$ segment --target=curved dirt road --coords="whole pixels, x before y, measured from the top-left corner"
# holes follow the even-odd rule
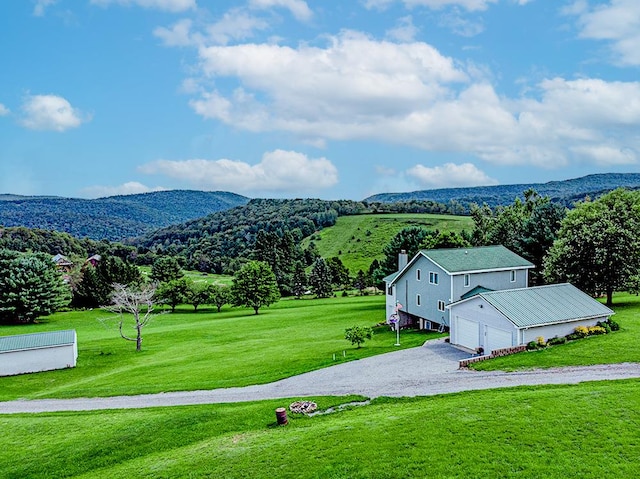
[[[555,384],[570,384],[588,381],[640,378],[640,363],[631,363],[532,370],[521,372],[504,372],[500,371],[482,372],[458,369],[458,360],[469,356],[440,340],[426,342],[422,347],[398,351],[342,364],[292,377],[268,384],[224,389],[162,393],[145,395],[90,398],[33,400],[21,400],[0,402],[0,414],[137,408],[253,401],[255,400],[334,395],[338,396],[354,394],[372,398],[380,396],[402,397],[425,396],[464,391],[530,385]]]

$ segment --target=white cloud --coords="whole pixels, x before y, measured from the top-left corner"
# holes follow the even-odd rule
[[[279,7],[287,9],[293,14],[295,18],[301,21],[307,21],[311,19],[313,15],[313,13],[304,0],[250,0],[250,5],[255,8],[264,9],[269,9],[275,7]]]
[[[9,114],[10,112],[10,111],[6,106],[1,103],[0,104],[0,116],[5,116]]]
[[[392,29],[386,31],[386,36],[389,38],[401,42],[410,42],[414,41],[415,37],[420,30],[413,24],[412,16],[407,16],[399,19],[397,23],[397,26]]]
[[[590,8],[587,3],[582,1],[576,2],[563,11],[568,14],[577,15],[580,28],[580,37],[584,38],[607,41],[610,43],[615,62],[625,65],[635,66],[640,65],[640,50],[638,46],[640,42],[640,3],[636,0],[611,0],[606,4],[600,4]]]
[[[469,11],[477,11],[486,10],[490,4],[498,3],[499,0],[398,0],[408,9],[420,6],[436,10],[451,6],[464,8]],[[366,8],[385,9],[397,0],[365,0],[364,4]],[[519,0],[518,2],[521,6],[528,2],[528,0]]]
[[[82,190],[83,195],[96,198],[101,197],[124,195],[138,194],[156,191],[164,191],[166,188],[158,186],[152,188],[138,182],[128,182],[118,186],[101,186],[97,185],[88,187]]]
[[[447,163],[441,166],[429,167],[422,165],[417,165],[406,171],[406,174],[414,179],[419,183],[421,187],[434,188],[460,187],[477,186],[494,185],[498,184],[497,180],[491,178],[473,164],[469,163],[465,163],[458,165],[451,163]]]
[[[97,5],[105,7],[115,3],[125,6],[135,5],[144,8],[151,9],[155,9],[172,12],[180,12],[194,9],[197,7],[196,0],[91,0],[91,3]]]
[[[195,159],[179,161],[159,160],[143,165],[138,169],[144,174],[159,174],[182,181],[194,186],[208,190],[255,191],[299,192],[324,189],[335,185],[338,180],[338,172],[334,165],[326,158],[310,159],[304,154],[293,151],[276,150],[264,154],[260,163],[254,165],[244,162],[225,159],[215,160]]]
[[[457,8],[449,13],[443,14],[439,20],[439,25],[449,29],[454,33],[461,36],[468,37],[476,36],[484,31],[484,24],[479,20],[471,20],[462,16]]]
[[[203,47],[199,51],[202,77],[196,90],[196,80],[190,79],[192,90],[198,92],[189,103],[198,114],[245,130],[258,132],[286,131],[309,143],[331,140],[354,140],[367,139],[416,147],[430,151],[448,151],[469,154],[495,164],[526,164],[554,168],[573,162],[591,161],[600,164],[614,164],[640,157],[640,138],[635,133],[640,126],[640,82],[615,82],[586,78],[575,80],[560,78],[547,79],[527,91],[526,97],[510,98],[498,95],[484,73],[470,64],[464,65],[440,54],[434,47],[422,42],[400,43],[374,40],[360,33],[348,31],[329,38],[326,47],[301,45],[296,48],[266,44]],[[217,78],[225,78],[213,91],[206,85]]]
[[[34,16],[44,16],[46,8],[56,3],[58,1],[56,0],[36,0],[35,3],[33,13]]]
[[[20,123],[27,128],[37,130],[49,130],[62,132],[68,129],[78,127],[84,122],[89,121],[90,117],[81,113],[78,109],[72,107],[70,103],[64,98],[56,95],[30,95],[25,100],[22,106],[22,116]]]
[[[224,14],[218,21],[201,27],[200,31],[196,29],[191,19],[182,19],[168,27],[158,27],[152,32],[155,36],[161,39],[166,46],[203,46],[208,44],[225,45],[231,41],[245,40],[254,36],[257,31],[262,31],[269,28],[269,23],[264,19],[257,17],[242,9],[232,9]]]

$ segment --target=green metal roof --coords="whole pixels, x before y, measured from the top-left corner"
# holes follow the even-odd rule
[[[422,250],[421,254],[430,259],[442,268],[449,273],[454,273],[521,268],[532,268],[536,266],[505,247],[501,245],[483,247]]]
[[[397,271],[383,278],[383,281],[387,283],[389,283],[393,282],[400,272],[401,271]]]
[[[58,331],[18,335],[0,337],[0,353],[4,352],[20,350],[36,349],[64,345],[73,344],[75,340],[75,330]]]
[[[479,295],[510,320],[518,327],[528,327],[579,320],[612,315],[613,311],[574,286],[568,283],[519,289],[486,292]]]
[[[478,285],[463,295],[462,295],[461,299],[466,299],[479,294],[482,293],[494,291],[494,290]]]

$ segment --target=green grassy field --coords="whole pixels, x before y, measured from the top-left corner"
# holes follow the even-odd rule
[[[640,297],[623,293],[617,293],[614,297],[614,304],[613,308],[616,314],[611,318],[621,325],[621,330],[606,335],[594,336],[541,350],[520,353],[477,363],[471,366],[476,370],[512,370],[537,367],[544,368],[560,366],[604,364],[627,362],[640,362]]]
[[[640,381],[629,380],[575,385],[481,391],[407,400],[375,400],[371,405],[315,417],[291,417],[289,426],[274,427],[276,407],[289,405],[288,401],[266,401],[255,403],[94,412],[0,416],[0,428],[7,433],[0,435],[0,475],[4,478],[132,478],[351,478],[636,478],[640,465]],[[337,398],[319,398],[320,408],[341,402]]]
[[[367,271],[374,258],[383,259],[382,250],[394,235],[406,226],[420,226],[430,230],[449,231],[460,232],[464,229],[471,231],[473,224],[470,217],[432,214],[371,214],[369,215],[340,216],[334,226],[324,229],[314,235],[316,244],[320,253],[324,258],[339,257],[345,266],[354,274],[359,270]],[[303,247],[307,247],[312,238],[306,238],[303,242]]]
[[[143,351],[136,353],[134,343],[120,339],[114,320],[99,321],[113,316],[100,310],[59,313],[34,325],[1,327],[0,334],[5,335],[64,329],[77,329],[79,352],[77,368],[0,378],[0,399],[124,395],[167,391],[207,389],[265,383],[345,361],[396,350],[394,333],[387,327],[378,328],[372,339],[358,350],[344,339],[344,329],[356,325],[372,326],[384,320],[384,296],[364,296],[318,300],[283,300],[269,308],[263,308],[256,317],[251,310],[225,307],[219,314],[207,309],[194,313],[187,305],[173,314],[160,315],[143,331]],[[414,331],[403,333],[402,347],[418,346],[434,334]]]
[[[215,284],[229,286],[231,285],[233,280],[233,276],[227,275],[209,274],[203,273],[196,271],[184,271],[184,277],[191,281],[196,282],[204,282],[208,284]],[[140,271],[144,277],[148,278],[151,272],[151,267],[147,266],[139,266]]]

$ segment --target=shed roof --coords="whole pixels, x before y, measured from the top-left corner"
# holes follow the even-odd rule
[[[0,337],[0,352],[4,352],[22,350],[35,349],[72,344],[75,342],[76,334],[75,330],[58,331],[7,336]]]
[[[491,246],[468,248],[452,248],[444,249],[422,250],[421,254],[430,259],[446,271],[450,273],[457,273],[466,272],[521,268],[535,268],[533,264],[512,251],[501,245]]]
[[[594,299],[571,284],[566,283],[553,285],[480,293],[481,297],[494,307],[518,327],[527,327],[566,322],[599,317],[608,317],[614,313],[611,309]]]

